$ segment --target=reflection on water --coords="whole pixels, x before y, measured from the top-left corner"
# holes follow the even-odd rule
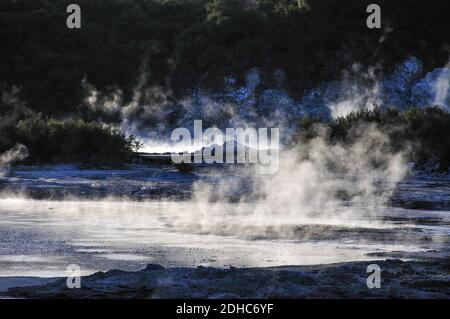
[[[211,205],[188,200],[190,185],[200,178],[213,184],[218,182],[215,175],[200,171],[190,174],[182,174],[174,170],[139,167],[121,171],[77,170],[70,167],[54,167],[49,169],[19,168],[0,181],[5,198],[0,199],[0,276],[51,276],[64,275],[68,264],[78,264],[84,274],[115,268],[137,270],[149,263],[157,263],[166,266],[208,266],[225,267],[229,265],[241,267],[334,263],[379,258],[372,253],[395,252],[416,252],[432,250],[447,251],[450,232],[450,213],[445,210],[414,210],[397,207],[386,207],[368,212],[362,207],[335,206],[337,219],[319,214],[272,215],[268,219],[251,213],[257,203],[222,202]],[[449,199],[448,182],[432,179],[433,187],[424,187],[427,176],[419,176],[405,181],[394,196],[400,204],[408,200],[407,194],[442,205]],[[53,200],[41,199],[50,194]],[[239,189],[245,189],[245,184],[239,184]],[[419,197],[419,183],[422,191]],[[408,184],[413,191],[409,192]]]

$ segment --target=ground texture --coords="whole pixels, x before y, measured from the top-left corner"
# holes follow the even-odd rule
[[[99,272],[81,279],[81,289],[67,289],[66,279],[57,279],[53,282],[34,286],[10,288],[5,294],[9,297],[30,298],[450,298],[450,258],[440,258],[427,261],[403,261],[395,259],[373,262],[359,262],[319,266],[301,266],[266,268],[235,268],[223,269],[199,267],[195,268],[167,268],[151,264],[141,271],[129,272],[118,270]],[[377,263],[381,268],[381,288],[368,289],[366,282],[368,276],[367,265]]]

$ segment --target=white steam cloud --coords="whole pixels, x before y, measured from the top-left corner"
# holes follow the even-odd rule
[[[354,64],[351,72],[358,74],[357,80],[347,72],[344,73],[343,78],[340,83],[340,91],[342,92],[342,96],[336,101],[332,101],[327,105],[330,109],[332,118],[335,119],[339,117],[344,117],[350,113],[363,109],[372,110],[376,105],[381,105],[382,101],[380,95],[380,86],[375,74],[375,68],[369,68],[367,72],[362,72],[360,64]]]
[[[10,167],[10,163],[11,164],[16,161],[21,161],[27,158],[29,154],[28,150],[25,146],[21,144],[17,144],[12,148],[5,152],[1,154],[0,155],[0,177],[3,177],[7,172]]]
[[[408,57],[396,67],[392,74],[383,74],[380,64],[365,69],[361,64],[355,63],[350,69],[343,72],[340,80],[323,83],[312,89],[307,90],[299,100],[293,100],[283,87],[284,75],[282,71],[274,71],[275,87],[265,89],[257,69],[248,70],[244,86],[239,86],[233,77],[225,78],[222,92],[213,94],[200,89],[193,89],[182,97],[176,96],[168,87],[148,86],[146,74],[143,70],[130,102],[124,102],[122,90],[116,89],[107,94],[101,93],[85,81],[84,85],[87,92],[86,105],[99,114],[105,122],[114,122],[126,132],[136,135],[144,142],[143,152],[170,152],[193,151],[188,147],[175,149],[170,140],[171,132],[178,127],[192,129],[194,120],[202,120],[205,128],[247,128],[280,127],[282,145],[289,140],[289,136],[297,130],[299,119],[307,114],[327,119],[334,119],[362,109],[371,109],[378,105],[383,108],[395,107],[403,110],[410,106],[422,107],[436,105],[448,109],[450,70],[448,66],[434,70],[423,77],[421,61],[414,57]],[[388,27],[386,34],[391,31]]]
[[[185,231],[247,237],[264,237],[268,235],[291,238],[298,227],[306,225],[345,227],[376,227],[376,223],[372,217],[383,210],[397,183],[403,179],[407,171],[402,153],[391,154],[386,152],[390,142],[387,136],[374,126],[369,126],[354,131],[355,141],[349,144],[332,144],[327,141],[326,132],[322,127],[317,127],[320,136],[305,145],[300,145],[293,149],[281,153],[280,168],[277,174],[265,176],[253,175],[251,192],[240,198],[239,202],[227,203],[229,194],[242,185],[235,181],[234,183],[224,182],[214,185],[202,182],[196,183],[194,187],[194,197],[182,210],[172,213],[166,222],[170,225]],[[299,236],[308,237],[307,232]]]
[[[435,97],[433,105],[442,106],[446,111],[450,111],[450,105],[447,99],[449,94],[450,88],[450,60],[442,70],[440,74],[436,81],[434,88],[435,93]]]

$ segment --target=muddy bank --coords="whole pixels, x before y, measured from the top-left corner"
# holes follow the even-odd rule
[[[404,261],[393,259],[383,261],[357,262],[319,266],[292,266],[261,268],[234,268],[224,269],[200,267],[196,268],[165,268],[159,265],[151,264],[141,271],[131,272],[116,270],[96,273],[90,276],[82,277],[80,289],[67,289],[66,279],[59,279],[54,282],[37,286],[10,288],[4,295],[9,297],[30,298],[450,298],[450,256],[445,257],[426,261]],[[367,265],[377,263],[381,268],[381,288],[368,289],[367,284]]]

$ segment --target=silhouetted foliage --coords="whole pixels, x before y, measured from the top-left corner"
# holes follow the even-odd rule
[[[139,142],[134,136],[125,134],[119,129],[91,122],[86,122],[82,120],[58,120],[46,118],[41,114],[31,113],[25,119],[11,114],[0,116],[0,151],[4,152],[19,143],[27,147],[30,155],[26,162],[33,163],[41,162],[46,163],[77,163],[97,165],[121,165],[130,161],[140,146]]]

